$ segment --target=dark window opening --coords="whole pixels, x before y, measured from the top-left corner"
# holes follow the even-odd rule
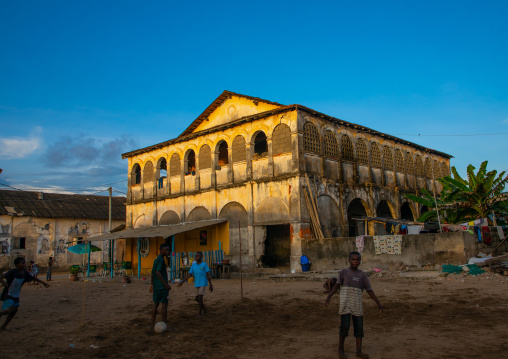
[[[219,166],[223,166],[228,164],[228,146],[226,142],[224,141],[222,141],[219,146],[219,155],[218,164]]]
[[[195,174],[196,168],[196,164],[195,153],[192,149],[188,154],[186,164],[185,174],[187,175],[191,174]]]
[[[139,164],[135,164],[133,167],[131,174],[131,185],[141,184],[141,166],[140,168]]]
[[[291,245],[290,234],[290,227],[288,223],[283,225],[272,225],[266,226],[266,235],[264,256],[263,254],[262,261],[263,265],[269,267],[286,266],[290,264]]]
[[[254,140],[254,154],[260,157],[266,157],[268,153],[268,147],[266,135],[262,132],[261,132],[256,135],[256,136]]]
[[[13,242],[12,243],[12,249],[25,249],[26,247],[26,239],[25,237],[21,237],[19,238],[14,238]]]
[[[165,158],[163,158],[160,160],[159,169],[159,178],[166,178],[167,176],[167,162]]]

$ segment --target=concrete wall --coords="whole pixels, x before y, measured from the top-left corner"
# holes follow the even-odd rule
[[[402,235],[402,255],[375,254],[373,237],[365,237],[365,245],[362,255],[362,269],[378,268],[387,269],[402,265],[418,267],[451,264],[457,265],[467,263],[470,257],[475,256],[478,250],[475,237],[467,232],[452,232],[438,234]],[[331,238],[319,240],[313,239],[302,241],[302,253],[308,257],[312,263],[311,269],[316,271],[329,270],[339,270],[348,266],[348,256],[350,252],[356,251],[355,238],[349,237],[342,238]]]
[[[19,256],[25,257],[28,261],[33,260],[41,267],[46,267],[49,256],[56,258],[55,268],[68,266],[74,264],[82,264],[83,255],[78,255],[67,251],[67,247],[71,245],[73,238],[81,237],[84,239],[106,233],[109,225],[108,220],[77,219],[67,218],[50,218],[16,217],[4,215],[0,217],[0,268],[8,268],[13,266],[14,259]],[[101,263],[108,255],[108,242],[91,242],[104,251],[91,253],[91,263]],[[15,248],[15,238],[26,238],[25,249]],[[125,222],[116,220],[111,222],[114,229]],[[6,253],[2,253],[6,247]]]

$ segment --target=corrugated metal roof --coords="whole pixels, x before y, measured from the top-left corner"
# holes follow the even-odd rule
[[[168,237],[175,234],[206,227],[226,222],[228,219],[217,219],[213,220],[190,222],[172,225],[164,225],[129,229],[112,233],[92,237],[88,237],[88,241],[97,241],[112,240],[130,238],[139,238]]]
[[[46,193],[42,193],[42,199],[39,199],[39,192],[8,190],[0,190],[0,215],[9,215],[8,207],[13,207],[16,213],[10,215],[21,216],[27,216],[43,218],[72,218],[95,219],[109,219],[109,196],[86,195],[70,194]],[[126,216],[125,197],[112,197],[112,220],[125,220]]]

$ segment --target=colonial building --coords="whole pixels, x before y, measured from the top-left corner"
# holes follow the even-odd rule
[[[199,229],[176,235],[176,251],[213,250],[221,242],[222,247],[231,257],[233,265],[238,264],[240,253],[240,237],[242,241],[242,260],[246,267],[285,266],[298,270],[302,241],[311,236],[310,225],[311,219],[303,193],[307,174],[310,179],[310,186],[317,196],[318,210],[324,237],[345,237],[363,234],[366,228],[370,234],[383,233],[384,227],[366,226],[353,218],[372,216],[415,220],[423,209],[406,199],[404,193],[418,193],[421,188],[439,191],[438,177],[449,174],[451,156],[363,126],[341,120],[299,105],[287,105],[225,91],[178,137],[162,143],[123,154],[128,160],[128,187],[126,228],[138,228],[219,219],[228,220],[205,227],[208,241],[202,241]],[[155,249],[162,238],[143,245]],[[136,249],[133,245],[126,249],[135,261]]]
[[[9,190],[0,190],[0,268],[7,268],[12,267],[14,259],[19,256],[25,257],[27,261],[32,260],[44,267],[47,263],[49,255],[56,259],[55,267],[65,267],[71,264],[82,264],[83,256],[68,252],[67,247],[81,242],[91,237],[105,233],[109,231],[109,197],[92,195],[76,195]],[[125,197],[112,197],[112,229],[125,224]],[[98,263],[109,260],[109,242],[91,242],[104,250],[92,253],[91,258],[91,263]]]

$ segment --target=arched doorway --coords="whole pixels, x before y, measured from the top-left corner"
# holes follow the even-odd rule
[[[349,237],[354,237],[365,234],[365,222],[357,220],[358,219],[367,217],[367,212],[365,207],[361,199],[357,198],[349,203],[348,210]]]
[[[401,219],[412,221],[416,220],[415,219],[410,205],[408,202],[405,202],[401,207]]]
[[[384,200],[380,201],[376,209],[376,216],[382,218],[394,218],[392,211],[392,207],[390,205],[387,200]],[[382,223],[376,223],[375,226],[375,233],[378,234],[382,235],[387,234],[386,228],[384,224]]]

